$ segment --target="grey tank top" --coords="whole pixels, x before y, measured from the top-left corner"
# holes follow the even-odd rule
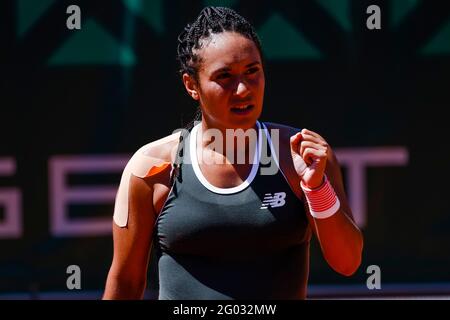
[[[311,232],[305,212],[303,202],[294,194],[280,169],[273,175],[263,175],[261,169],[270,166],[267,161],[259,161],[259,155],[264,149],[270,160],[278,162],[273,151],[267,127],[258,123],[259,130],[257,151],[254,156],[258,158],[245,182],[235,188],[217,188],[210,184],[202,175],[195,154],[195,139],[191,138],[197,134],[198,125],[194,128],[184,141],[183,160],[178,174],[166,201],[155,223],[154,247],[156,251],[159,279],[159,299],[305,299],[309,265],[309,244]]]

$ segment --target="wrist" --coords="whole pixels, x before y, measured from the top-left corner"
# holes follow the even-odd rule
[[[322,183],[319,187],[311,189],[302,182],[300,183],[310,210],[310,214],[315,218],[320,219],[324,219],[332,216],[338,211],[340,207],[340,203],[338,198],[332,186],[325,175]]]
[[[326,180],[326,176],[324,175],[321,180],[317,185],[315,184],[307,184],[302,181],[301,180],[301,185],[302,189],[308,190],[309,191],[313,191],[318,189],[322,187],[324,184]]]

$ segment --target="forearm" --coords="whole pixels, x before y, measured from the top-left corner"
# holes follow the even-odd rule
[[[107,280],[104,294],[102,298],[104,300],[135,300],[142,299],[144,295],[144,291],[146,286],[146,279],[140,280],[126,278],[110,274]]]
[[[318,134],[307,129],[303,129],[290,137],[291,154],[295,172],[298,176],[309,221],[318,239],[325,258],[332,268],[341,274],[349,276],[355,272],[360,265],[363,245],[363,238],[360,231],[351,218],[351,210],[346,197],[340,167],[336,157],[325,139]]]
[[[363,246],[363,240],[362,233],[351,219],[347,215],[341,207],[334,215],[325,219],[314,219],[316,233],[325,258],[331,267],[336,271],[344,275],[350,276],[357,270],[361,262],[361,258]]]

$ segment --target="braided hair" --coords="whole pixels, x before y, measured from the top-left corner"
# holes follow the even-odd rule
[[[180,64],[180,74],[186,73],[198,80],[197,75],[199,64],[202,61],[195,51],[201,48],[202,44],[202,40],[207,38],[214,33],[219,33],[227,31],[238,33],[254,42],[257,47],[262,60],[262,51],[260,41],[252,25],[247,20],[230,8],[222,7],[212,7],[210,6],[203,9],[195,21],[191,24],[187,25],[178,37],[178,45],[177,50],[178,56],[178,60]]]

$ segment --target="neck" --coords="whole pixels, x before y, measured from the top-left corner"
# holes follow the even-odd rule
[[[222,156],[231,163],[246,164],[253,161],[254,152],[256,152],[256,146],[258,142],[258,127],[256,123],[252,126],[248,128],[233,128],[233,129],[208,125],[203,119],[197,133],[197,144],[202,150],[202,152],[210,152]]]

